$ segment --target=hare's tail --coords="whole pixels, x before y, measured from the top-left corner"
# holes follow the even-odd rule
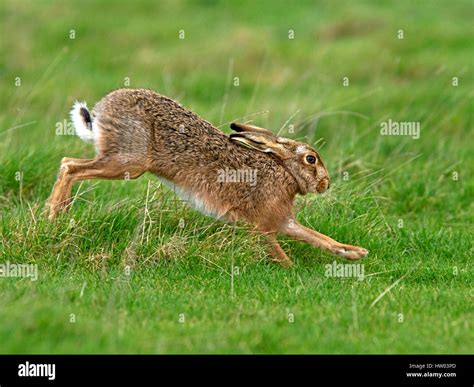
[[[70,116],[74,126],[76,134],[84,141],[89,142],[94,142],[94,135],[92,122],[92,118],[90,113],[85,102],[80,102],[76,101],[70,113]]]

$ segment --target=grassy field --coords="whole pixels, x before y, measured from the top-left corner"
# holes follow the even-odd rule
[[[473,184],[472,119],[473,76],[472,1],[301,1],[290,9],[285,1],[247,2],[232,6],[222,1],[123,1],[1,1],[0,112],[0,262],[38,264],[38,281],[27,278],[0,278],[0,353],[467,353],[473,350],[472,257]],[[75,187],[72,211],[52,223],[46,219],[44,203],[49,196],[62,156],[92,158],[95,150],[72,135],[59,135],[75,98],[93,104],[112,89],[126,86],[150,88],[176,99],[227,132],[230,120],[245,119],[318,146],[332,177],[332,188],[323,195],[297,198],[298,218],[302,223],[343,242],[368,248],[371,254],[363,260],[365,279],[328,277],[325,265],[345,262],[300,243],[281,238],[282,244],[297,265],[287,270],[270,263],[260,241],[243,224],[235,228],[202,216],[182,203],[151,174],[134,181],[88,181]],[[420,137],[380,135],[382,121],[420,122]]]

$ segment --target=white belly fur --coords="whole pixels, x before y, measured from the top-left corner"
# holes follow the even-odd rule
[[[159,180],[171,190],[176,194],[185,202],[191,207],[198,211],[204,215],[217,219],[220,219],[223,215],[218,213],[215,209],[211,208],[196,194],[192,192],[185,190],[178,186],[174,183],[162,177],[159,177]]]

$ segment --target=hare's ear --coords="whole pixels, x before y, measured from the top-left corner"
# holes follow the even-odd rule
[[[235,131],[240,133],[243,132],[248,132],[259,133],[269,135],[274,135],[272,132],[264,128],[263,128],[248,124],[234,122],[230,124],[230,128]]]
[[[276,155],[282,159],[286,159],[290,158],[294,156],[292,152],[284,147],[283,145],[276,142],[276,137],[264,134],[252,132],[240,132],[242,133],[230,134],[230,141],[236,142],[249,148],[255,150],[266,153],[272,153]]]

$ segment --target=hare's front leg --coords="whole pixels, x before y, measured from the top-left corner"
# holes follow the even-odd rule
[[[355,260],[363,258],[368,254],[367,250],[361,247],[344,244],[340,243],[329,237],[316,231],[303,226],[293,219],[290,220],[281,225],[280,232],[295,239],[303,241],[321,249],[350,260]]]
[[[265,233],[269,246],[269,250],[270,254],[275,262],[286,268],[291,267],[293,263],[283,250],[278,242],[276,237],[276,233]]]

